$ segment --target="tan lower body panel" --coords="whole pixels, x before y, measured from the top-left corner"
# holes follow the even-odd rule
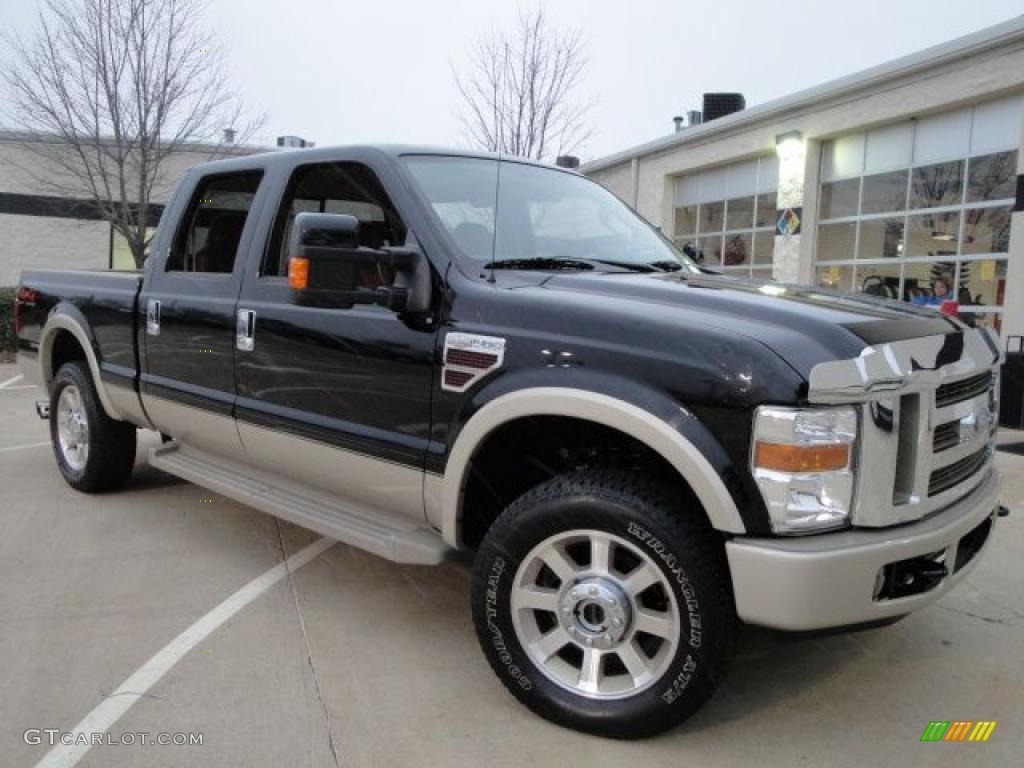
[[[187,446],[174,443],[154,449],[149,458],[153,466],[240,502],[330,537],[396,562],[432,565],[442,563],[451,551],[438,534],[421,520],[417,522],[406,516],[354,504],[344,499],[294,480]]]

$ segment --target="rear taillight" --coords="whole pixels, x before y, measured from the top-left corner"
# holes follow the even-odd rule
[[[34,306],[39,296],[38,292],[30,288],[20,287],[15,296],[13,310],[14,329],[15,335],[19,334],[21,329],[20,312],[21,305]]]

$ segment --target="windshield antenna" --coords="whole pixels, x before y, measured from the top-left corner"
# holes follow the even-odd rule
[[[501,159],[501,153],[499,150],[497,160],[497,170],[495,191],[494,212],[494,216],[492,234],[492,251],[487,282],[491,283],[495,283],[495,272],[494,268],[496,247],[496,241],[498,222],[498,204],[500,193]]]

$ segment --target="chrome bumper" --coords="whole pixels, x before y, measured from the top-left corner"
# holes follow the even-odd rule
[[[877,621],[910,613],[942,596],[969,573],[981,556],[992,534],[967,563],[954,572],[958,547],[962,538],[995,514],[998,506],[1001,478],[994,466],[984,480],[969,494],[946,509],[918,522],[878,530],[862,529],[798,538],[761,539],[738,537],[726,543],[737,610],[741,619],[750,623],[785,630],[811,630]],[[946,575],[931,589],[911,596],[879,600],[874,597],[879,571],[888,565],[945,550]]]

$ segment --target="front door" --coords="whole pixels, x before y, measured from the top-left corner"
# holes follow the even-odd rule
[[[177,228],[158,247],[140,303],[146,315],[143,336],[146,362],[142,376],[143,402],[151,421],[158,429],[184,443],[223,453],[237,453],[242,448],[233,419],[235,380],[236,309],[248,244],[252,240],[251,227],[262,170],[207,175],[198,179]]]
[[[247,268],[238,308],[252,329],[251,348],[237,353],[237,423],[249,461],[292,479],[298,479],[342,497],[353,508],[380,509],[423,519],[422,475],[429,434],[431,379],[434,349],[434,326],[378,306],[358,305],[345,310],[295,305],[287,283],[288,237],[294,217],[302,211],[351,214],[360,220],[360,246],[377,249],[406,244],[410,234],[376,173],[367,165],[350,161],[298,165],[292,172],[270,228],[262,261]],[[360,274],[362,288],[390,283],[394,278],[373,267]]]

